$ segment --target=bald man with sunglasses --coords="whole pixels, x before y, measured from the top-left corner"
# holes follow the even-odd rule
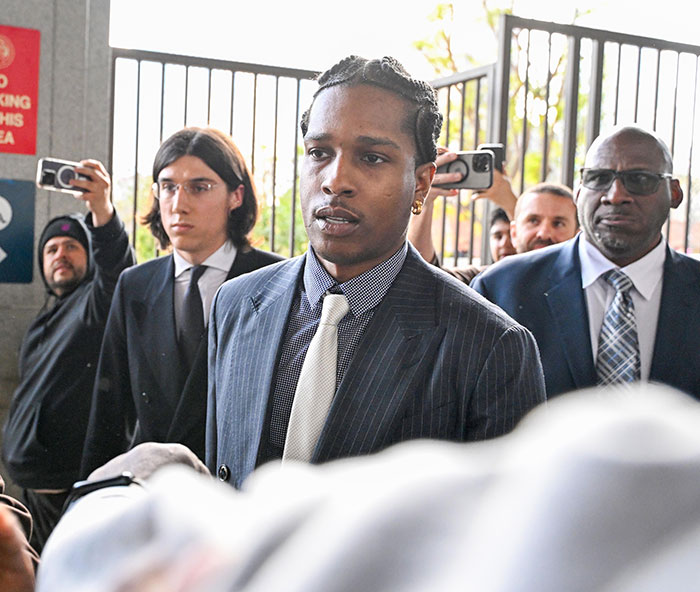
[[[646,380],[669,384],[700,399],[700,262],[671,250],[661,232],[671,209],[679,207],[684,196],[678,180],[672,177],[672,158],[667,147],[657,136],[636,126],[617,128],[597,138],[588,151],[576,196],[581,232],[575,239],[530,253],[510,257],[477,277],[471,286],[533,332],[540,348],[548,398],[591,385]]]

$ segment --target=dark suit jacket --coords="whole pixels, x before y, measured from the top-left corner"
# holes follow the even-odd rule
[[[112,304],[101,350],[81,471],[84,475],[140,442],[175,442],[185,444],[203,459],[204,453],[204,435],[207,383],[206,336],[202,339],[190,372],[186,376],[181,366],[174,319],[174,265],[172,255],[147,262],[132,268],[119,279]],[[253,249],[239,249],[227,279],[233,278],[280,260],[278,255]]]
[[[530,253],[508,257],[475,278],[471,286],[533,332],[540,349],[548,397],[597,384],[589,331],[587,305],[581,283],[581,266],[578,253],[578,237],[569,241]],[[700,398],[700,262],[668,249],[664,266],[663,287],[650,376],[650,380],[668,384]]]
[[[508,432],[527,411],[544,400],[544,383],[536,346],[531,334],[467,287],[425,262],[410,245],[405,264],[377,309],[338,388],[312,460],[317,463],[341,457],[369,454],[405,439],[428,438],[462,441],[490,438]],[[305,257],[285,261],[228,283],[219,291],[213,305],[209,333],[209,388],[206,449],[208,468],[238,487],[256,465],[269,398],[274,387],[275,371],[292,304],[304,267]]]

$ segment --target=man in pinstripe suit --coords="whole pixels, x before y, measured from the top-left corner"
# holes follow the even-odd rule
[[[314,463],[375,452],[399,441],[420,438],[467,441],[494,437],[510,431],[525,412],[544,400],[544,383],[538,351],[531,333],[454,279],[424,262],[406,239],[409,216],[419,214],[435,172],[436,144],[442,121],[432,87],[412,79],[393,58],[369,61],[353,56],[342,61],[318,78],[320,87],[309,110],[302,118],[305,154],[301,177],[302,212],[311,244],[306,254],[228,282],[220,289],[212,307],[209,350],[209,387],[206,452],[208,469],[237,487],[257,465],[282,456],[296,386],[306,352],[319,323],[324,293],[344,293],[351,309],[339,323],[335,395],[310,461]]]

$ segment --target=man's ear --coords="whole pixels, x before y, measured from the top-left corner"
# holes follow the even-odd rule
[[[515,244],[517,232],[516,227],[515,220],[510,221],[510,231],[511,243]]]
[[[424,200],[429,191],[437,168],[434,162],[427,162],[429,163],[424,163],[418,166],[415,171],[415,198],[417,199]]]
[[[229,192],[228,198],[229,200],[229,212],[236,209],[242,205],[245,188],[243,184],[241,184],[234,190]]]
[[[671,204],[671,208],[675,209],[682,203],[684,195],[680,183],[678,179],[671,179],[670,184]]]

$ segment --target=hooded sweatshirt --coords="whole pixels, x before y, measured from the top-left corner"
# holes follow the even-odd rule
[[[90,214],[86,220],[79,214],[58,217],[48,223],[39,242],[39,268],[48,293],[47,303],[27,330],[19,354],[19,384],[15,391],[3,436],[2,455],[10,477],[21,487],[29,489],[68,489],[78,477],[93,387],[102,338],[114,290],[121,271],[136,262],[122,222],[115,212],[113,219],[101,227],[93,227]],[[87,244],[87,270],[82,282],[72,291],[59,297],[52,293],[43,275],[43,256],[44,234],[56,219],[78,222],[80,231],[86,235],[83,244]]]

